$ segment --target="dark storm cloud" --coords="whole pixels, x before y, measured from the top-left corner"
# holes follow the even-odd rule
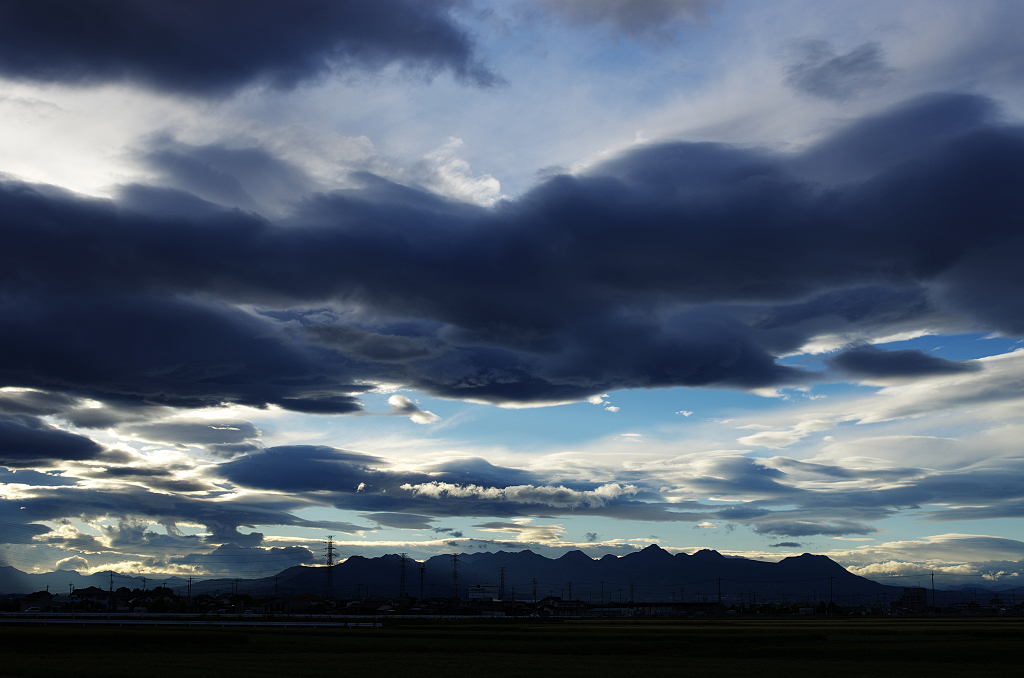
[[[638,36],[646,33],[657,32],[681,21],[703,18],[711,7],[720,4],[715,0],[534,0],[539,7],[576,25],[608,24],[629,35]]]
[[[872,346],[865,345],[848,349],[829,359],[831,365],[858,377],[916,377],[977,371],[979,367],[970,363],[961,363],[926,354],[919,350],[898,350],[884,351]]]
[[[776,360],[816,336],[942,327],[1024,333],[1024,236],[1016,218],[1024,209],[1024,133],[991,123],[993,105],[984,99],[953,95],[927,97],[858,123],[796,157],[702,142],[647,145],[577,175],[551,177],[521,197],[486,208],[451,201],[361,173],[362,188],[309,196],[277,223],[254,214],[188,202],[184,211],[135,209],[14,182],[0,186],[3,246],[0,256],[0,383],[109,402],[181,408],[233,403],[323,414],[358,412],[358,395],[381,381],[445,397],[503,404],[572,401],[617,389],[683,386],[770,387],[805,383],[816,375]]]
[[[881,47],[878,43],[866,43],[845,54],[837,54],[828,41],[810,40],[799,44],[795,49],[799,56],[797,61],[790,66],[785,80],[786,84],[803,93],[824,99],[841,100],[849,99],[865,90],[878,87],[886,83],[894,71],[886,65]]]
[[[104,448],[89,438],[67,432],[52,426],[35,417],[24,415],[0,416],[0,465],[12,468],[26,468],[59,464],[61,460],[80,461],[95,459],[103,454]]]
[[[377,71],[394,62],[428,77],[446,69],[461,80],[482,86],[491,86],[501,81],[476,58],[474,42],[449,14],[454,1],[418,2],[414,0],[297,0],[285,4],[269,0],[204,2],[200,0],[155,3],[138,0],[43,0],[27,3],[11,0],[0,3],[0,76],[49,82],[84,84],[128,81],[167,91],[203,95],[221,95],[255,82],[285,89],[339,70]]]
[[[308,492],[325,491],[345,493],[355,493],[365,490],[375,493],[380,485],[384,490],[396,484],[387,472],[373,468],[382,464],[382,460],[376,457],[324,446],[295,445],[270,448],[258,454],[252,454],[217,466],[218,473],[232,482],[249,488],[290,492]]]
[[[430,528],[431,521],[448,517],[546,517],[561,515],[589,515],[623,520],[657,522],[695,522],[718,520],[752,526],[758,533],[792,536],[866,534],[874,530],[862,521],[890,516],[894,506],[905,506],[913,485],[891,494],[851,491],[837,497],[821,498],[818,493],[791,486],[785,473],[758,465],[746,458],[725,459],[686,480],[690,488],[739,497],[759,496],[763,498],[718,510],[695,501],[667,503],[654,492],[644,502],[635,499],[644,492],[594,493],[595,483],[565,483],[472,459],[452,461],[413,472],[391,470],[381,458],[327,447],[292,446],[276,448],[218,465],[214,474],[244,488],[316,496],[316,501],[346,510],[370,511],[360,516],[381,525],[405,529],[431,529],[437,533],[448,533],[450,528]],[[648,479],[639,484],[661,486],[665,481]],[[773,506],[796,506],[785,510],[773,510]]]
[[[391,527],[401,529],[405,529],[422,530],[431,529],[432,518],[415,514],[397,513],[375,513],[373,514],[364,514],[359,517],[375,522],[381,526]],[[433,531],[440,531],[436,529]]]
[[[43,299],[32,293],[8,295],[0,301],[0,341],[6,357],[0,358],[0,382],[96,397],[104,402],[177,407],[202,407],[227,402],[263,407],[269,403],[295,411],[335,414],[359,411],[361,407],[354,395],[367,387],[337,381],[339,376],[348,372],[341,357],[289,343],[270,321],[228,306],[155,295],[105,295],[80,298],[58,295]],[[80,425],[101,427],[121,418],[115,413],[99,409],[94,413],[79,408],[67,416]]]
[[[845,183],[869,179],[889,169],[914,160],[934,149],[937,143],[946,142],[977,129],[992,125],[997,116],[997,106],[987,98],[963,94],[932,94],[915,98],[881,114],[869,115],[854,121],[789,160],[788,167],[799,175],[827,183]]]
[[[782,520],[762,523],[758,524],[753,530],[758,534],[798,537],[819,535],[838,536],[852,534],[862,535],[876,533],[877,529],[871,526],[853,521],[839,520],[829,523],[807,520],[803,521],[793,520]]]
[[[312,325],[303,328],[309,341],[318,344],[339,350],[347,354],[379,362],[401,362],[434,356],[441,352],[438,347],[441,342],[426,338],[377,333],[341,325]]]
[[[169,533],[175,533],[175,523],[203,524],[210,535],[207,540],[213,543],[259,544],[264,536],[258,532],[240,533],[239,527],[254,528],[259,525],[278,525],[332,530],[351,534],[369,528],[339,521],[315,521],[298,518],[290,512],[312,505],[303,499],[275,497],[231,499],[221,496],[219,501],[211,501],[216,495],[186,495],[173,491],[152,491],[135,485],[120,485],[106,488],[81,487],[37,487],[25,492],[15,501],[0,501],[0,515],[8,511],[21,523],[69,519],[89,521],[116,519],[127,530],[119,538],[130,539],[134,527],[147,521],[168,526]]]
[[[289,493],[312,492],[333,492],[331,499],[338,507],[367,511],[380,511],[382,515],[399,510],[408,513],[420,505],[428,516],[439,503],[432,499],[415,498],[410,491],[402,489],[401,485],[437,482],[484,487],[505,487],[517,484],[543,484],[539,478],[520,470],[495,466],[482,459],[471,458],[434,464],[421,471],[398,471],[391,469],[384,459],[371,455],[324,446],[294,445],[268,448],[264,451],[220,464],[215,467],[215,474],[243,487]]]
[[[199,566],[206,573],[232,573],[241,572],[253,574],[264,572],[279,572],[295,565],[309,565],[317,562],[317,556],[307,548],[299,546],[264,548],[226,543],[209,552],[167,557],[166,562],[171,565]]]
[[[314,190],[318,186],[305,172],[259,148],[236,148],[215,144],[194,147],[163,136],[154,140],[140,158],[149,169],[159,175],[158,181],[162,186],[180,190],[212,203],[251,210],[291,201]]]
[[[251,422],[244,420],[214,420],[188,419],[123,426],[119,428],[119,433],[147,440],[173,443],[210,445],[223,444],[236,444],[259,437],[260,433]]]
[[[20,391],[0,391],[0,412],[15,414],[22,414],[36,416],[45,416],[54,414],[64,411],[78,405],[78,400],[59,393],[49,393],[33,390],[24,390]]]

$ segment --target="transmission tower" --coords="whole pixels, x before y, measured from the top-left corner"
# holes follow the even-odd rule
[[[459,554],[457,553],[451,554],[453,572],[452,570],[453,586],[453,591],[452,596],[453,600],[458,600],[458,586],[457,582],[458,578],[458,568]]]
[[[400,561],[400,586],[399,597],[406,597],[406,571],[407,553],[399,553]]]
[[[328,535],[325,549],[327,556],[327,565],[324,595],[325,600],[333,598],[333,578],[334,556],[335,547],[333,540],[333,535]]]
[[[419,598],[422,600],[424,597],[424,585],[425,565],[419,566],[420,584],[420,594]]]
[[[505,579],[506,567],[499,567],[499,582],[498,599],[502,601],[505,599]]]

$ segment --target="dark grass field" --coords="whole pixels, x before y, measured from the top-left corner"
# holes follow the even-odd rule
[[[847,619],[760,620],[706,621],[517,621],[389,623],[383,629],[251,629],[204,627],[70,627],[0,626],[0,675],[9,678],[25,676],[175,676],[192,675],[280,677],[345,675],[484,676],[676,676],[680,675],[717,676],[1018,676],[1024,669],[1024,619],[903,619],[893,620]]]

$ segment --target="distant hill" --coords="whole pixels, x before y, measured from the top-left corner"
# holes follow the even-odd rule
[[[34,592],[47,589],[56,594],[68,594],[70,584],[76,589],[94,586],[106,590],[110,585],[110,577],[108,572],[100,572],[90,575],[81,574],[73,570],[59,570],[40,574],[23,572],[11,566],[0,566],[0,593],[17,594]],[[181,587],[187,582],[178,576],[148,575],[144,576],[114,573],[113,587],[143,588],[144,584],[149,589],[166,583],[168,587]]]
[[[467,597],[469,588],[486,585],[496,590],[504,567],[506,596],[532,600],[535,580],[537,596],[569,596],[590,601],[628,599],[631,590],[636,601],[717,599],[720,585],[724,600],[736,600],[741,593],[745,600],[776,600],[780,598],[829,600],[830,591],[835,598],[857,596],[897,597],[903,589],[884,585],[853,574],[826,556],[807,554],[786,558],[777,563],[724,556],[714,550],[672,554],[654,544],[619,558],[610,554],[596,560],[577,550],[553,560],[530,551],[460,554],[457,583],[460,597]],[[396,554],[374,558],[353,556],[333,568],[333,585],[335,597],[352,598],[369,594],[395,596],[399,594],[402,561]],[[215,578],[193,581],[192,593],[238,590],[253,595],[312,592],[323,595],[326,584],[326,567],[295,566],[274,576],[255,579]],[[30,575],[9,566],[0,568],[0,592],[19,594],[40,590],[49,583],[53,591],[65,592],[70,582],[77,588],[92,585],[107,589],[110,577],[104,573],[86,576],[70,570]],[[419,598],[421,588],[425,597],[450,596],[453,592],[452,556],[439,554],[422,563],[407,559],[405,569],[406,593]],[[149,589],[166,581],[169,587],[184,589],[186,579],[154,575],[147,577]],[[115,575],[114,586],[142,587],[142,577]]]
[[[467,589],[478,585],[496,587],[504,567],[506,595],[524,599],[532,599],[535,578],[538,598],[550,595],[568,597],[572,581],[572,597],[598,602],[602,594],[607,600],[627,599],[632,585],[634,600],[696,600],[696,595],[717,599],[720,578],[723,597],[749,596],[752,591],[756,599],[775,599],[781,596],[828,599],[831,584],[833,596],[895,596],[903,589],[888,586],[854,575],[828,557],[808,554],[787,558],[777,563],[724,556],[710,549],[691,554],[672,554],[655,545],[621,557],[608,555],[596,560],[577,550],[553,560],[530,551],[460,554],[458,578],[459,596],[467,596]],[[370,594],[398,595],[401,569],[399,556],[390,555],[377,558],[351,557],[334,568],[334,594],[341,598]],[[406,591],[417,598],[420,594],[420,567],[423,566],[423,596],[451,596],[453,587],[451,555],[434,556],[422,564],[411,561],[406,562]],[[326,581],[325,568],[297,566],[279,573],[278,584],[281,591],[323,591]]]

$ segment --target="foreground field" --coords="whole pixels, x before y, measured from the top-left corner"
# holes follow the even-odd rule
[[[199,675],[269,677],[383,672],[421,676],[580,676],[609,675],[676,676],[684,673],[705,676],[789,676],[810,673],[828,676],[1017,676],[1024,667],[1024,619],[916,620],[762,620],[752,621],[579,621],[394,623],[382,629],[282,629],[37,627],[4,625],[0,630],[0,673],[9,678],[57,675],[131,677]]]

